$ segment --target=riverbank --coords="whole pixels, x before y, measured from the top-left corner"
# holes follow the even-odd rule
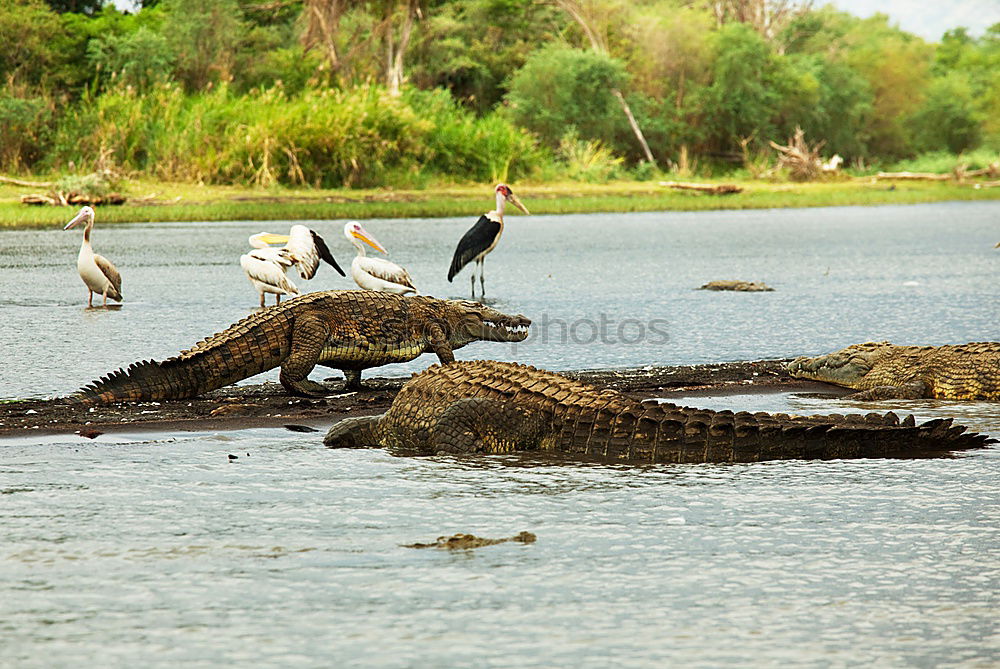
[[[366,190],[338,190],[277,188],[261,189],[227,186],[185,184],[140,180],[129,182],[125,195],[129,198],[125,205],[100,207],[99,224],[143,222],[249,220],[315,220],[385,218],[431,218],[479,215],[491,206],[490,184],[433,187],[421,190],[370,189]],[[611,212],[789,208],[922,203],[963,200],[1000,200],[1000,187],[976,187],[976,182],[889,181],[864,178],[806,184],[716,180],[707,183],[731,183],[743,188],[742,192],[722,195],[676,190],[654,181],[601,184],[566,183],[550,184],[514,184],[516,193],[535,215]],[[21,196],[40,189],[0,183],[0,229],[35,228],[64,224],[78,207],[32,206],[20,203]]]
[[[22,437],[34,434],[77,434],[87,439],[109,432],[144,431],[173,432],[238,429],[289,425],[304,431],[325,429],[343,418],[381,413],[387,410],[406,378],[365,378],[369,390],[358,392],[339,392],[339,379],[329,379],[331,395],[324,398],[304,398],[291,396],[277,383],[229,386],[193,399],[121,403],[107,406],[85,407],[58,400],[28,400],[0,404],[0,437]],[[704,395],[785,390],[792,388],[838,394],[847,392],[831,386],[791,378],[784,369],[788,359],[615,370],[594,370],[571,372],[566,375],[603,388],[613,388],[637,399],[695,394]]]

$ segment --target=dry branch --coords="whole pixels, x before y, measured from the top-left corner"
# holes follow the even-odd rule
[[[679,182],[659,182],[661,186],[682,190],[691,190],[719,195],[739,193],[743,191],[743,188],[734,184],[706,184]]]
[[[773,141],[768,142],[779,154],[778,162],[780,167],[788,168],[790,177],[796,181],[812,181],[822,173],[824,163],[818,151],[826,142],[822,141],[810,148],[804,138],[804,132],[800,127],[796,127],[794,135],[786,146],[780,145]]]
[[[945,181],[953,178],[953,174],[924,173],[908,172],[896,172],[892,173],[886,172],[879,172],[876,176],[877,179],[910,180]]]
[[[37,182],[21,180],[8,177],[0,176],[0,183],[5,183],[20,186],[36,188],[49,188],[53,186],[55,182]]]

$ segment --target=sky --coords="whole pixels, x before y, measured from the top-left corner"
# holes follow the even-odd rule
[[[828,3],[863,18],[879,12],[888,15],[891,21],[904,30],[918,35],[932,42],[938,41],[945,30],[961,26],[967,27],[972,35],[981,36],[987,27],[1000,22],[1000,0],[816,0],[813,6],[821,6]]]

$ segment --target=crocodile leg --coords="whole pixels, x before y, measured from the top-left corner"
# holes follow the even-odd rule
[[[445,364],[450,363],[455,361],[454,354],[448,339],[442,328],[437,324],[433,324],[429,330],[429,341],[433,350],[438,355],[440,363]]]
[[[465,398],[453,402],[439,417],[429,432],[428,446],[432,453],[505,453],[538,449],[541,445],[545,422],[539,416],[519,408],[511,403],[482,398]]]
[[[374,431],[377,427],[380,416],[367,416],[344,419],[331,427],[324,439],[325,446],[329,448],[376,448],[380,446],[376,438]]]
[[[344,390],[368,390],[369,388],[360,382],[362,370],[346,369],[342,370],[345,375],[345,381]]]
[[[893,399],[917,399],[934,396],[928,390],[926,382],[917,380],[909,383],[896,386],[888,385],[879,386],[845,396],[848,399],[866,401]]]
[[[291,349],[287,358],[282,362],[279,377],[281,383],[290,393],[308,396],[324,396],[331,393],[324,385],[308,380],[307,376],[314,369],[329,333],[328,325],[318,317],[297,319],[292,327]]]

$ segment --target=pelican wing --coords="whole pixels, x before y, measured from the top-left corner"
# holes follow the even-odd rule
[[[289,241],[283,250],[294,262],[298,267],[300,276],[304,279],[310,279],[315,275],[321,259],[336,269],[343,276],[347,276],[341,267],[337,264],[324,240],[315,232],[303,225],[296,225],[291,227],[289,234]]]
[[[282,261],[288,259],[268,258],[268,254],[262,254],[255,251],[241,256],[240,263],[247,277],[252,280],[283,291],[288,294],[298,293],[298,289],[289,281],[285,274],[285,268]]]
[[[360,257],[356,259],[358,268],[372,276],[387,282],[396,284],[410,288],[416,291],[412,279],[406,270],[400,266],[390,261],[384,259],[371,257]]]
[[[108,280],[114,291],[113,293],[109,291],[108,296],[118,301],[122,301],[121,286],[122,288],[122,279],[120,274],[113,264],[109,260],[98,254],[94,254],[94,260],[98,267]]]
[[[481,216],[475,225],[467,231],[460,240],[456,248],[448,274],[449,282],[466,265],[482,253],[492,248],[495,244],[502,230],[502,223],[489,215],[495,215],[495,211]]]

